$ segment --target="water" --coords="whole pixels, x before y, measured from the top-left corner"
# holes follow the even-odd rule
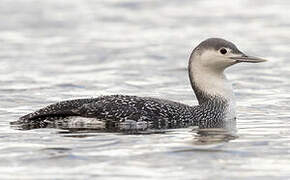
[[[288,59],[290,38],[289,33],[290,27],[289,16],[290,1],[272,1],[180,1],[176,0],[162,1],[126,1],[108,0],[104,1],[82,0],[61,1],[55,0],[38,1],[30,0],[1,0],[0,7],[0,119],[0,179],[162,179],[290,179],[290,90],[289,79],[290,75]],[[22,131],[12,128],[9,124],[20,116],[33,111],[48,104],[62,100],[111,94],[124,94],[164,98],[190,104],[197,103],[190,86],[186,69],[188,57],[192,49],[202,40],[209,37],[222,37],[238,44],[239,48],[249,54],[268,58],[269,62],[261,64],[240,64],[227,71],[228,77],[233,82],[238,104],[237,132],[233,135],[213,130],[204,132],[191,128],[171,130],[164,133],[140,134],[102,133],[77,128],[68,130],[51,128]]]

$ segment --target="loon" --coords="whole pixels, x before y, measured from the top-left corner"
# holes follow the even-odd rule
[[[237,48],[232,42],[219,38],[209,38],[200,43],[192,52],[189,59],[188,70],[190,82],[198,101],[198,105],[192,106],[168,100],[148,97],[143,97],[123,95],[109,95],[86,99],[79,99],[63,101],[53,104],[21,117],[16,122],[25,124],[42,123],[66,122],[70,119],[83,118],[87,120],[83,121],[89,123],[98,122],[103,123],[105,128],[113,127],[118,130],[122,130],[123,125],[129,124],[129,129],[140,129],[144,130],[149,128],[156,129],[165,129],[197,126],[200,128],[221,127],[226,123],[236,118],[235,105],[235,100],[231,84],[227,79],[223,71],[228,67],[241,62],[256,63],[267,61],[264,59],[246,55]]]

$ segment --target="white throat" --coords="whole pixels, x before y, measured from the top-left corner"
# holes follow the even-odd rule
[[[194,82],[197,87],[202,91],[209,95],[214,96],[219,96],[229,100],[233,97],[233,92],[231,83],[229,82],[223,72],[217,72],[211,71],[205,68],[194,66],[195,67],[191,67],[190,73],[190,77]]]

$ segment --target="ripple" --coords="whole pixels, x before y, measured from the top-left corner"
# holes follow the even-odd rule
[[[0,98],[0,142],[1,146],[0,179],[45,179],[53,177],[57,179],[180,179],[289,179],[290,116],[289,109],[290,96],[289,71],[289,12],[290,2],[281,0],[273,1],[233,1],[225,3],[218,1],[155,1],[123,1],[109,0],[101,2],[73,0],[60,3],[56,0],[37,1],[31,0],[1,0],[0,13],[1,19],[10,19],[0,25]],[[269,62],[259,65],[239,64],[228,71],[229,78],[234,84],[238,107],[237,132],[219,131],[198,131],[192,128],[134,134],[96,132],[92,127],[59,129],[52,128],[21,131],[11,128],[9,124],[20,116],[56,101],[84,97],[92,97],[109,94],[129,94],[141,96],[150,96],[169,99],[190,104],[197,104],[189,83],[186,67],[188,58],[193,47],[202,40],[209,37],[223,37],[236,43],[242,51],[267,58]]]

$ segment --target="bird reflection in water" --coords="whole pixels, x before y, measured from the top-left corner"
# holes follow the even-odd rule
[[[193,144],[198,145],[207,145],[219,143],[224,142],[228,142],[230,141],[238,138],[236,124],[236,119],[230,119],[232,120],[224,121],[222,126],[212,127],[214,126],[209,127],[197,128],[192,131],[195,131],[196,133],[193,139]]]

